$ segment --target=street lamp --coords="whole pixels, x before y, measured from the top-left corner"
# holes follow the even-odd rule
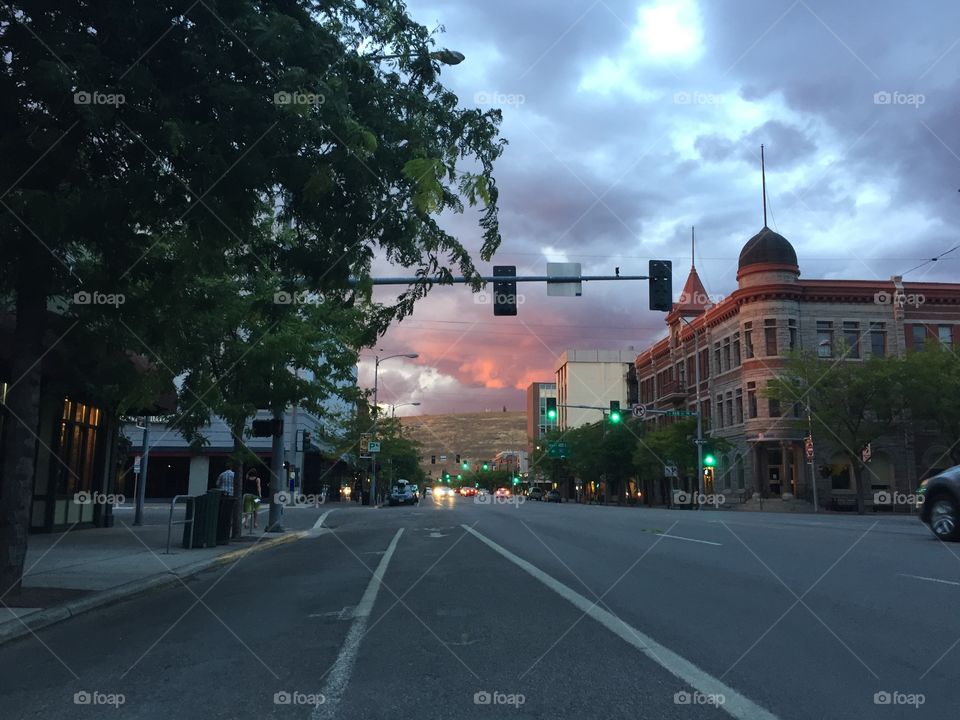
[[[417,401],[413,402],[409,402],[396,404],[391,404],[391,418],[395,418],[395,411],[397,407],[412,406],[419,406],[421,403]]]
[[[702,500],[704,493],[704,484],[703,469],[704,465],[703,450],[703,438],[700,371],[699,335],[697,331],[689,321],[681,315],[680,319],[694,332],[694,358],[696,393],[697,446],[698,464],[697,468],[699,496],[697,500],[698,510],[702,508]]]
[[[375,372],[374,395],[374,409],[373,436],[375,437],[379,413],[379,408],[377,400],[378,396],[378,372],[380,363],[390,359],[401,357],[411,359],[415,359],[420,356],[416,353],[400,353],[381,358],[375,355]],[[372,469],[370,495],[371,503],[375,503],[377,498],[376,489],[376,463],[375,458],[372,458]]]

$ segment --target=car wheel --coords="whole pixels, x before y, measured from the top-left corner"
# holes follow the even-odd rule
[[[950,497],[946,495],[940,495],[933,500],[930,517],[930,527],[937,538],[944,541],[958,540],[958,516],[957,503]]]

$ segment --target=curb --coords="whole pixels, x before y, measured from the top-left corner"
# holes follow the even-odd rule
[[[111,605],[155,589],[175,584],[217,565],[239,559],[260,550],[290,543],[309,536],[309,531],[296,531],[272,539],[259,541],[251,546],[234,550],[172,570],[93,593],[81,599],[59,606],[40,610],[18,618],[13,618],[0,625],[0,645],[92,610]]]

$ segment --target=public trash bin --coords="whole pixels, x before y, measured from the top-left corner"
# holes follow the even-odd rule
[[[229,543],[233,524],[234,515],[237,499],[231,495],[221,493],[219,501],[218,516],[216,535],[216,544],[220,545]]]
[[[192,510],[194,523],[184,526],[183,544],[185,548],[189,547],[192,536],[192,548],[213,547],[217,544],[217,535],[220,497],[222,493],[219,489],[209,490],[206,494],[192,497],[187,500],[186,509],[186,517],[189,518]]]

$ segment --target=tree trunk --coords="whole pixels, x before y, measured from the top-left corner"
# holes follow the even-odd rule
[[[42,272],[30,272],[29,267],[21,269],[17,286],[16,313],[16,326],[11,364],[10,386],[7,395],[7,432],[3,451],[2,484],[0,488],[0,593],[15,595],[20,592],[28,539],[31,499],[33,494],[38,427],[40,415],[41,361],[47,316],[46,303],[46,288]]]

